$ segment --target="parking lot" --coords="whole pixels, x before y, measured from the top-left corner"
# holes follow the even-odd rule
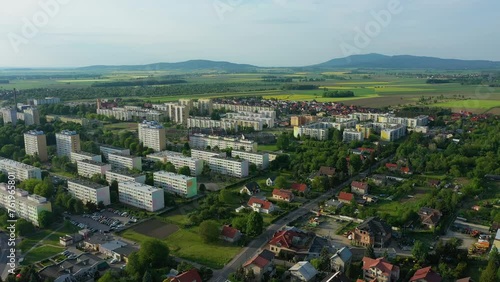
[[[69,218],[71,223],[81,228],[86,228],[92,231],[97,232],[108,232],[120,229],[133,222],[137,222],[137,219],[129,215],[125,212],[109,208],[104,210],[90,214],[76,215],[67,215]]]

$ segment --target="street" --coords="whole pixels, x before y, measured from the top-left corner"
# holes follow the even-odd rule
[[[330,191],[313,200],[296,210],[291,212],[286,216],[268,227],[269,228],[256,238],[235,257],[221,270],[214,272],[214,277],[209,281],[218,282],[222,282],[226,280],[229,275],[234,272],[249,259],[255,255],[262,248],[263,248],[268,241],[276,232],[289,223],[309,213],[312,209],[317,208],[318,202],[325,201],[334,196],[339,189],[351,183],[358,176],[354,176],[340,184]],[[375,164],[359,174],[365,174],[378,167],[381,163],[385,163],[388,159],[392,158],[392,155]]]

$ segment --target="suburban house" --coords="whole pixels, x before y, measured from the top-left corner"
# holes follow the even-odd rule
[[[291,278],[290,281],[295,282],[300,282],[304,281],[305,282],[314,281],[315,278],[318,273],[318,272],[310,262],[306,261],[299,261],[289,269],[290,274]]]
[[[270,187],[275,185],[275,181],[277,177],[276,176],[272,176],[272,177],[267,178],[266,183],[266,185]]]
[[[333,167],[321,166],[316,176],[326,176],[331,177],[335,176],[335,171],[337,170]]]
[[[420,215],[421,224],[427,228],[431,229],[436,227],[437,224],[442,216],[442,213],[438,210],[426,207],[422,207],[418,212],[419,217]]]
[[[354,244],[366,247],[368,246],[377,247],[384,247],[390,240],[392,236],[392,227],[380,219],[376,217],[370,217],[356,227],[353,238]]]
[[[118,261],[124,261],[126,262],[131,253],[138,250],[138,249],[135,248],[121,241],[115,240],[99,245],[99,252],[110,257],[112,257]]]
[[[347,268],[348,268],[352,261],[352,253],[349,248],[345,247],[341,249],[336,251],[336,252],[330,259],[331,267],[334,272],[340,271],[341,272],[345,272]]]
[[[275,208],[273,204],[270,202],[266,200],[258,198],[254,196],[250,198],[247,205],[255,211],[260,213],[264,213],[268,214],[272,212]]]
[[[325,247],[330,248],[331,244],[324,238],[317,236],[312,232],[308,232],[292,227],[287,227],[276,232],[268,244],[268,249],[273,252],[278,256],[286,258],[296,256],[300,259],[307,259],[319,257],[321,250]]]
[[[343,204],[343,203],[339,201],[334,199],[331,199],[325,202],[325,208],[329,209],[330,210],[336,210],[342,208]]]
[[[351,186],[351,192],[355,194],[360,195],[368,194],[368,183],[355,181],[352,181]]]
[[[243,264],[243,268],[247,274],[251,269],[255,276],[254,281],[261,281],[262,277],[267,273],[269,276],[273,276],[275,272],[275,268],[273,262],[275,255],[274,253],[268,250],[264,250]]]
[[[202,281],[201,277],[196,269],[192,269],[188,271],[180,274],[171,278],[170,277],[170,282],[202,282]]]
[[[272,193],[273,200],[274,199],[275,199],[288,202],[292,202],[294,197],[293,193],[289,190],[281,189],[274,189]]]
[[[430,179],[429,181],[428,179],[428,185],[432,187],[438,187],[441,183],[441,181],[439,180],[434,179]]]
[[[42,279],[48,279],[51,281],[94,281],[95,273],[106,270],[109,266],[106,261],[96,256],[89,253],[84,253],[73,259],[68,258],[61,262],[43,268],[39,273]]]
[[[240,190],[240,194],[246,194],[250,196],[252,196],[260,192],[260,186],[254,181],[248,183]]]
[[[239,230],[228,225],[224,225],[222,228],[220,236],[221,239],[228,242],[232,243],[236,242],[241,238],[242,234]]]
[[[386,185],[387,180],[385,175],[375,174],[368,178],[368,179],[372,181],[375,185],[379,186],[383,186]]]
[[[376,203],[378,201],[378,197],[376,196],[371,195],[367,194],[363,195],[362,199],[369,203]]]
[[[347,204],[351,204],[351,202],[354,198],[354,195],[352,193],[344,192],[340,192],[338,196],[338,201]]]
[[[395,266],[390,263],[384,258],[373,259],[368,257],[363,257],[362,261],[363,263],[362,269],[363,271],[363,280],[369,282],[373,281],[382,282],[394,282],[398,280],[400,275],[400,270],[398,266]]]
[[[303,193],[305,194],[309,192],[309,188],[306,184],[302,183],[293,183],[291,186],[291,190],[296,191],[299,193]]]
[[[437,273],[432,270],[430,266],[418,270],[416,271],[409,281],[412,282],[440,282],[442,281],[442,277]]]

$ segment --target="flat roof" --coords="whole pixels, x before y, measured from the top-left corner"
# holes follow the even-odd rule
[[[172,178],[185,180],[196,179],[196,177],[181,175],[183,174],[178,174],[170,172],[164,171],[156,171],[158,172],[154,172],[153,175],[157,175],[166,176]]]
[[[81,162],[95,165],[102,166],[109,165],[105,163],[92,160],[84,159],[85,160],[80,160],[77,162]]]
[[[67,181],[68,183],[71,182],[85,186],[91,188],[95,189],[99,189],[104,188],[109,186],[105,185],[104,185],[90,181],[81,179],[74,178],[72,179],[68,179]]]
[[[161,190],[163,190],[162,189],[152,186],[149,185],[136,182],[132,182],[128,181],[129,182],[119,182],[119,187],[122,186],[128,187],[137,190],[145,192],[155,192]]]
[[[27,132],[25,132],[25,134],[32,135],[44,135],[44,132],[40,130],[41,131],[35,130],[31,130]]]

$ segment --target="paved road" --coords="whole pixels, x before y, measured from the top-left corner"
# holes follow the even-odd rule
[[[329,199],[341,188],[351,183],[351,181],[358,176],[355,176],[338,185],[332,190],[309,202],[298,209],[289,213],[289,214],[268,227],[266,231],[256,238],[235,257],[221,270],[214,272],[214,277],[209,281],[216,282],[220,282],[225,281],[230,274],[236,271],[238,267],[245,263],[249,259],[255,255],[261,249],[265,246],[265,245],[279,229],[291,222],[309,213],[312,209],[317,208],[318,203]],[[381,160],[370,168],[360,173],[361,174],[366,174],[388,160],[391,156]]]

